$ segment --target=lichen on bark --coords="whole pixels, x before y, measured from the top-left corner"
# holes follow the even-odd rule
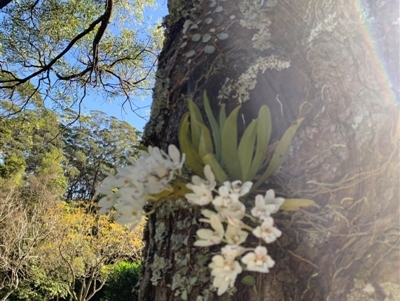
[[[164,20],[166,38],[163,51],[160,56],[151,119],[145,129],[144,143],[165,146],[171,143],[177,144],[177,131],[180,119],[186,110],[185,97],[191,97],[202,110],[202,91],[207,90],[213,108],[217,113],[222,100],[230,111],[239,104],[235,95],[240,89],[239,80],[259,58],[267,58],[273,55],[281,60],[290,61],[290,68],[281,71],[273,70],[257,71],[248,90],[248,98],[241,110],[243,122],[247,123],[256,116],[261,105],[266,104],[270,107],[273,118],[273,139],[280,137],[285,129],[301,115],[305,120],[295,139],[286,163],[264,187],[274,187],[285,197],[311,198],[320,205],[320,209],[308,209],[293,213],[281,213],[276,222],[285,234],[269,250],[277,264],[268,275],[256,275],[256,290],[237,281],[237,292],[230,297],[228,293],[218,299],[210,289],[210,278],[207,266],[212,255],[218,248],[193,248],[199,212],[181,200],[156,204],[156,212],[149,217],[145,255],[145,266],[141,288],[141,300],[284,300],[356,300],[360,297],[375,300],[395,300],[400,284],[395,266],[399,265],[400,226],[398,221],[400,196],[396,182],[399,178],[398,112],[393,107],[395,96],[399,94],[398,85],[390,87],[387,78],[399,83],[399,41],[398,10],[392,7],[397,1],[365,1],[364,6],[352,6],[345,0],[279,1],[273,6],[270,1],[218,1],[224,10],[213,14],[208,0],[198,1],[169,1],[170,15]],[[204,52],[205,42],[192,40],[190,35],[208,33],[215,27],[228,34],[228,39],[213,41],[216,51],[210,54]],[[260,37],[260,28],[245,26],[245,18],[258,21],[259,26],[267,26]],[[381,65],[375,49],[385,53],[386,68]],[[227,92],[221,89],[228,81],[232,88]],[[165,259],[162,269],[156,264],[160,257]],[[189,19],[193,32],[184,31]],[[158,276],[155,287],[150,280],[154,275]],[[190,57],[184,56],[192,49],[196,53]],[[250,7],[265,3],[255,11]],[[210,17],[218,23],[204,22]]]

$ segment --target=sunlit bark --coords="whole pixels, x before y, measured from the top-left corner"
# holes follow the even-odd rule
[[[151,119],[145,130],[145,143],[163,146],[177,142],[177,130],[180,118],[186,110],[185,97],[190,97],[202,108],[202,94],[205,89],[213,103],[214,112],[219,112],[218,103],[226,103],[229,110],[237,106],[240,99],[244,101],[242,111],[244,123],[254,118],[263,103],[269,106],[273,116],[273,139],[277,140],[286,128],[299,117],[305,118],[284,165],[264,187],[275,187],[280,196],[313,199],[321,208],[277,215],[277,223],[284,235],[269,249],[277,263],[268,275],[257,275],[255,288],[241,284],[239,275],[236,283],[237,291],[231,296],[218,297],[211,291],[207,257],[219,248],[203,249],[193,247],[199,214],[182,201],[161,203],[149,220],[140,300],[338,300],[395,300],[400,294],[399,264],[399,145],[398,116],[399,74],[399,30],[398,1],[293,1],[248,1],[244,0],[218,1],[177,1],[169,1],[170,14],[165,20],[167,38],[160,56]],[[203,43],[206,34],[212,35],[211,42]],[[227,39],[219,39],[217,34],[228,34]]]

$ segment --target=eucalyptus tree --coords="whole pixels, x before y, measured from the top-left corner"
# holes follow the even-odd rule
[[[160,56],[150,121],[145,128],[143,139],[145,145],[158,145],[165,149],[170,144],[178,144],[178,130],[189,99],[198,105],[205,120],[206,112],[203,102],[204,90],[207,94],[216,117],[224,105],[230,113],[241,104],[239,129],[248,126],[265,103],[270,108],[272,125],[271,142],[278,141],[285,129],[300,118],[305,118],[293,141],[285,163],[259,189],[275,188],[277,194],[286,198],[312,199],[319,207],[280,213],[275,222],[284,234],[267,249],[276,262],[268,274],[261,274],[248,278],[249,272],[239,275],[228,292],[218,297],[213,290],[213,281],[208,268],[212,256],[220,251],[219,247],[201,248],[194,246],[200,211],[181,200],[155,203],[147,226],[140,296],[142,301],[187,300],[205,301],[217,300],[396,300],[400,287],[398,275],[399,255],[399,123],[397,110],[399,70],[399,20],[398,1],[371,1],[317,0],[297,1],[209,0],[189,1],[169,0],[169,14],[164,20],[166,39]],[[269,156],[278,145],[273,142],[264,156]],[[222,166],[226,170],[240,162],[233,160]],[[252,247],[261,243],[254,239]],[[235,146],[228,150],[235,154]]]
[[[64,198],[68,200],[82,200],[91,201],[95,193],[95,189],[98,185],[105,177],[104,171],[114,173],[116,167],[128,165],[129,160],[134,160],[139,152],[135,147],[138,143],[139,132],[127,122],[119,120],[100,111],[92,111],[86,116],[81,116],[80,120],[63,131],[62,140],[64,142],[63,151],[66,158],[65,173],[68,180],[68,186]]]
[[[40,93],[48,106],[56,106],[59,110],[73,106],[80,107],[82,100],[89,94],[96,93],[106,98],[123,97],[129,102],[132,96],[146,92],[152,82],[152,73],[161,39],[159,27],[150,27],[144,23],[143,12],[154,4],[153,0],[145,1],[118,0],[90,1],[48,1],[24,0],[5,3],[0,13],[0,97],[9,99],[22,108],[26,107],[31,101],[35,94]],[[25,83],[32,83],[35,88],[27,97],[21,98],[15,91]]]
[[[0,119],[0,164],[1,176],[5,178],[11,176],[15,173],[22,172],[28,174],[32,174],[38,172],[43,166],[44,160],[53,154],[56,161],[62,162],[62,141],[57,135],[59,131],[59,121],[56,113],[45,109],[42,105],[40,101],[34,102],[29,109],[6,118]],[[0,111],[16,112],[20,110],[20,107],[16,106],[9,101],[2,101],[0,104]]]

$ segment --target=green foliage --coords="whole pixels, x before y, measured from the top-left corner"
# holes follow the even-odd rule
[[[103,289],[104,297],[101,298],[101,301],[138,301],[138,296],[134,289],[135,286],[139,280],[141,268],[141,263],[139,262],[130,263],[123,261],[119,262],[111,267],[111,271],[107,280],[107,282]]]
[[[95,188],[104,178],[103,170],[114,172],[116,167],[127,165],[129,159],[133,159],[137,156],[138,152],[135,146],[138,142],[138,138],[139,132],[128,123],[106,115],[105,113],[98,111],[91,111],[89,116],[86,116],[68,128],[63,132],[62,139],[64,143],[63,151],[67,159],[67,163],[65,169],[69,184],[65,196],[67,200],[91,200],[95,192]]]
[[[9,298],[12,301],[40,301],[47,300],[51,299],[55,297],[61,297],[65,298],[68,294],[68,288],[65,282],[62,281],[58,278],[53,275],[47,273],[42,269],[33,265],[30,269],[30,274],[28,279],[24,279],[20,284],[18,288]]]
[[[9,177],[22,178],[30,174],[54,174],[58,175],[51,184],[61,195],[70,200],[91,200],[95,192],[95,188],[104,178],[103,169],[114,173],[116,167],[128,164],[128,159],[134,159],[139,152],[136,148],[139,132],[128,123],[109,116],[99,111],[94,111],[66,129],[62,130],[60,120],[67,121],[76,117],[72,111],[66,112],[60,117],[53,111],[45,109],[39,104],[30,108],[0,120],[0,177],[4,178]],[[0,110],[8,108],[12,103],[4,101],[0,105]]]
[[[303,118],[297,120],[295,124],[288,128],[278,143],[276,148],[269,163],[268,167],[254,186],[255,189],[264,182],[272,173],[276,171],[276,170],[285,160],[289,151],[291,143],[297,131],[303,120]]]
[[[0,13],[0,61],[5,62],[0,73],[0,98],[9,99],[16,105],[23,106],[32,102],[39,93],[49,96],[47,100],[61,109],[67,108],[89,93],[96,93],[101,89],[104,98],[143,94],[152,84],[151,72],[155,63],[157,53],[160,49],[162,38],[162,31],[156,27],[152,28],[143,23],[143,10],[153,6],[155,0],[148,0],[139,2],[131,0],[84,1],[76,0],[54,0],[48,1],[22,0],[10,2]],[[14,93],[16,88],[20,93]],[[28,85],[30,90],[24,89]]]
[[[4,163],[0,163],[0,177],[6,178],[14,176],[17,176],[22,173],[25,169],[26,165],[25,164],[25,160],[22,158],[14,154],[10,154],[3,159]]]
[[[44,154],[42,161],[40,165],[37,169],[37,173],[46,175],[47,174],[52,174],[56,175],[55,179],[49,183],[48,189],[55,190],[61,195],[64,193],[68,185],[68,181],[64,174],[64,170],[63,169],[62,164],[65,159],[62,153],[62,150],[54,148],[48,152]]]
[[[74,202],[61,202],[61,196],[67,196],[70,200],[77,199],[89,201],[92,197],[96,186],[104,177],[102,169],[113,172],[117,166],[127,165],[129,159],[134,159],[138,151],[135,147],[139,133],[127,123],[98,111],[92,113],[63,131],[61,121],[68,122],[68,118],[75,118],[72,111],[64,112],[63,117],[44,108],[39,101],[36,105],[30,105],[29,109],[22,110],[8,101],[2,101],[0,105],[0,110],[14,110],[15,114],[0,119],[0,263],[0,299],[11,293],[10,300],[47,300],[54,297],[73,296],[74,300],[83,301],[91,299],[108,278],[103,266],[124,259],[131,260],[139,256],[142,244],[139,227],[136,232],[128,232],[126,228],[110,222],[107,216],[99,217],[93,214],[93,202],[90,208]]]
[[[57,136],[59,125],[57,116],[54,112],[47,110],[40,103],[28,110],[22,111],[7,118],[0,118],[0,132],[5,134],[0,136],[0,164],[3,165],[2,170],[8,170],[6,175],[4,172],[1,176],[4,177],[12,173],[25,168],[24,172],[28,174],[37,173],[42,163],[51,165],[50,159],[58,157],[57,161],[52,163],[54,165],[60,164],[63,160],[59,156],[54,154],[55,149],[61,149],[62,145],[61,139]],[[17,107],[12,105],[9,101],[0,102],[0,110],[6,110],[11,107],[18,109]]]
[[[203,176],[203,168],[205,164],[210,165],[218,182],[222,183],[227,180],[251,181],[260,173],[259,179],[253,187],[254,190],[284,162],[295,134],[303,119],[299,120],[285,132],[278,144],[270,160],[267,155],[272,126],[269,108],[265,105],[261,106],[258,117],[249,124],[240,138],[238,137],[237,120],[241,106],[237,107],[226,117],[225,107],[221,106],[218,123],[212,112],[207,95],[204,93],[204,107],[212,132],[205,125],[200,110],[193,101],[188,100],[188,106],[189,112],[183,116],[179,130],[179,140],[182,151],[187,154],[185,165],[193,170],[198,176]],[[262,172],[262,166],[268,165],[266,170]]]

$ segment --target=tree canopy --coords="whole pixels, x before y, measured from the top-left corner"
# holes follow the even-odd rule
[[[71,296],[74,300],[81,301],[89,300],[97,294],[108,280],[108,275],[113,271],[113,265],[122,260],[135,261],[140,260],[140,251],[142,247],[141,228],[131,232],[125,227],[115,224],[111,215],[98,218],[96,201],[93,197],[95,188],[104,177],[103,171],[114,173],[116,167],[126,165],[129,160],[134,160],[137,154],[135,146],[140,133],[128,123],[109,116],[99,111],[92,112],[64,130],[60,131],[72,111],[61,115],[45,108],[38,102],[36,106],[32,105],[26,109],[6,118],[0,120],[0,300],[48,300],[56,296],[61,297]],[[0,105],[0,109],[12,106],[11,102],[3,101]],[[109,284],[107,289],[113,291],[115,285]],[[113,280],[117,275],[113,272]]]
[[[151,75],[156,62],[156,55],[162,42],[160,27],[147,27],[143,20],[143,10],[154,5],[153,0],[141,2],[127,0],[81,1],[71,0],[67,1],[55,0],[50,1],[22,0],[22,1],[1,2],[0,24],[0,98],[9,99],[23,109],[40,93],[46,103],[61,109],[75,106],[79,108],[84,98],[91,93],[101,92],[104,99],[125,96],[125,102],[130,100],[132,95],[137,95],[148,90],[152,82]],[[21,86],[31,83],[33,88],[22,98],[19,92]]]

